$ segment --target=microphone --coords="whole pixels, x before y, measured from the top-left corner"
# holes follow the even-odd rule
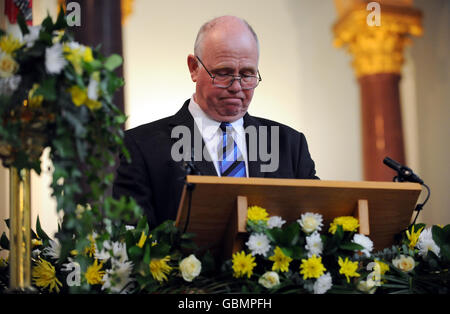
[[[392,169],[396,171],[397,171],[398,175],[393,179],[400,179],[398,180],[402,182],[405,181],[414,182],[422,184],[424,184],[423,180],[418,176],[409,168],[388,157],[384,157],[383,163]]]

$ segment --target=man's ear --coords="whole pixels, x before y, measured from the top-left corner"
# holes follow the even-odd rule
[[[196,57],[194,55],[190,54],[189,56],[188,54],[187,61],[188,67],[190,72],[192,81],[195,82],[197,81],[198,74],[199,68],[199,64]]]

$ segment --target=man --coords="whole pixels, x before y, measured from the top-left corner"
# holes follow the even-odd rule
[[[222,176],[316,179],[314,163],[310,156],[304,135],[287,126],[265,119],[250,116],[247,111],[256,87],[261,79],[258,69],[259,47],[257,36],[251,27],[243,20],[232,16],[222,16],[206,23],[201,27],[195,43],[194,54],[188,55],[187,62],[192,81],[196,83],[196,89],[194,94],[175,115],[126,131],[125,136],[125,143],[130,153],[132,162],[128,164],[122,155],[112,193],[116,197],[123,195],[132,196],[143,209],[152,228],[169,219],[175,220],[184,183],[185,173],[183,161],[190,161],[201,175]]]

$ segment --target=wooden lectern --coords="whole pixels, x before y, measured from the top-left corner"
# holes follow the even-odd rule
[[[418,183],[380,182],[363,181],[358,182],[288,179],[219,177],[207,176],[187,176],[186,183],[195,185],[192,195],[190,212],[188,212],[189,200],[187,186],[184,187],[175,225],[183,230],[188,219],[186,232],[196,233],[195,241],[200,248],[208,249],[215,254],[219,253],[224,258],[230,258],[231,254],[243,248],[246,231],[247,207],[256,205],[265,208],[270,216],[281,216],[288,224],[299,219],[302,213],[309,212],[320,213],[323,217],[326,232],[331,221],[338,216],[356,216],[360,223],[359,232],[368,235],[374,243],[374,249],[378,250],[393,245],[394,237],[408,226],[422,188]]]

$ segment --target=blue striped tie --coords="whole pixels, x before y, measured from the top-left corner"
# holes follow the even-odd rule
[[[219,147],[219,167],[221,176],[238,177],[246,177],[246,173],[245,164],[242,154],[238,148],[236,143],[231,135],[232,128],[231,124],[226,122],[222,122],[220,126],[223,133],[223,140],[221,143],[221,147]]]

